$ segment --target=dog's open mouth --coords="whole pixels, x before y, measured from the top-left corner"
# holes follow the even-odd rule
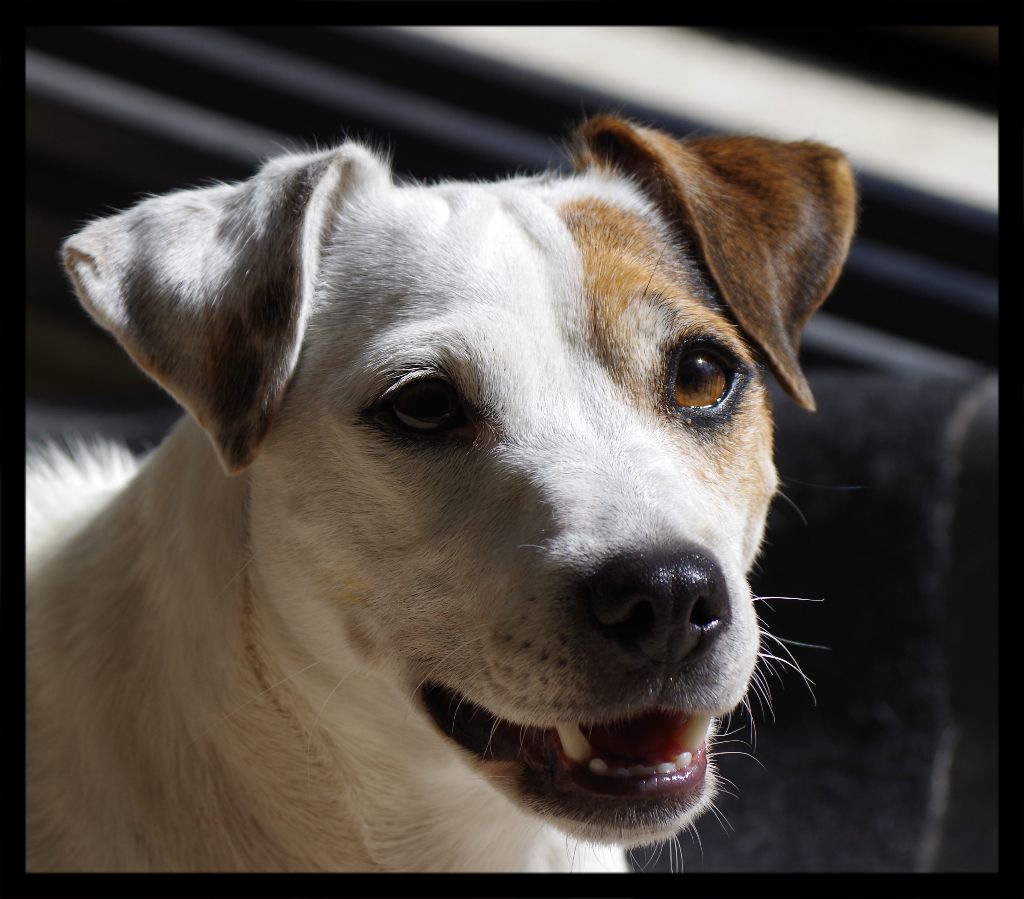
[[[686,812],[696,806],[702,796],[707,765],[707,738],[713,721],[709,714],[653,709],[625,719],[589,725],[560,724],[549,727],[522,726],[502,719],[454,690],[434,684],[423,691],[423,702],[438,726],[449,737],[483,761],[517,762],[523,766],[527,789],[549,802],[558,797],[560,809],[574,818],[585,814],[592,819],[596,808],[620,809],[639,804],[655,812],[649,823]]]

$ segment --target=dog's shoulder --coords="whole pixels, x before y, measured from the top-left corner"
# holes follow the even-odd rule
[[[138,471],[142,461],[125,446],[108,440],[71,438],[60,443],[49,441],[31,444],[26,448],[26,556],[30,565],[47,548],[58,542],[75,527],[91,518],[107,500],[125,486]]]

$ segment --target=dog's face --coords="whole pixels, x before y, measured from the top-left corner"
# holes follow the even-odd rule
[[[796,400],[811,404],[795,355],[800,327],[835,282],[852,230],[853,192],[845,162],[827,147],[725,139],[686,143],[606,117],[581,128],[575,151],[577,175],[490,183],[394,186],[385,167],[357,147],[275,163],[245,186],[184,193],[115,228],[102,221],[68,243],[68,264],[86,304],[207,428],[228,470],[251,466],[253,554],[305,589],[316,620],[294,625],[322,648],[334,641],[398,682],[436,732],[502,791],[581,838],[635,844],[670,835],[701,809],[713,789],[707,746],[717,719],[742,701],[756,660],[759,630],[746,582],[776,485],[765,371],[770,366]],[[112,250],[155,230],[186,231],[196,215],[210,220],[187,246],[206,261],[193,272],[171,262]],[[168,323],[184,307],[193,311],[188,354],[182,361],[180,326]]]

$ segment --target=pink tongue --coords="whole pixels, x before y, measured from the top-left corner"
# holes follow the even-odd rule
[[[688,718],[684,715],[654,711],[628,720],[605,725],[585,726],[581,728],[593,748],[608,761],[626,761],[632,763],[656,764],[660,762],[674,760],[684,749],[675,742],[675,735]]]

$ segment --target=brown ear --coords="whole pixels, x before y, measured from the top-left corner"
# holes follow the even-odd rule
[[[850,167],[839,150],[813,142],[789,143],[751,137],[721,137],[678,140],[656,130],[640,127],[613,116],[598,116],[584,123],[576,133],[573,155],[576,168],[611,167],[635,178],[674,227],[692,241],[741,329],[760,346],[787,393],[804,408],[814,409],[814,399],[797,361],[801,329],[834,286],[847,253],[855,224],[856,192]]]

